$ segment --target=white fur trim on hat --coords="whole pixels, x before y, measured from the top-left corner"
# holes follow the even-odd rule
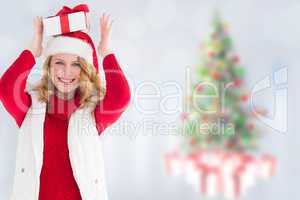
[[[55,37],[50,38],[46,46],[43,51],[43,56],[45,60],[48,56],[50,56],[59,53],[63,53],[74,54],[79,56],[83,58],[88,62],[93,65],[93,50],[91,46],[86,42],[80,39],[72,37],[64,36],[57,36]]]

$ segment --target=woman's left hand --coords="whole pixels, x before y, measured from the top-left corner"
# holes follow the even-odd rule
[[[98,47],[98,51],[102,57],[104,57],[112,52],[111,51],[109,48],[109,42],[111,29],[113,21],[114,20],[110,20],[110,16],[104,13],[103,13],[101,17],[100,18],[100,30],[101,36],[100,41]]]

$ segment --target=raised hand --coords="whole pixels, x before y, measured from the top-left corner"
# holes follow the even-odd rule
[[[110,20],[110,15],[103,13],[101,17],[100,18],[100,41],[98,45],[98,51],[102,57],[106,57],[104,56],[107,55],[111,53],[111,51],[109,48],[109,44],[111,29],[113,21],[114,20]]]
[[[29,46],[29,50],[31,50],[31,51],[36,58],[40,56],[42,52],[42,48],[43,34],[43,26],[42,17],[38,16],[34,18],[33,23],[34,32],[33,33],[33,37]]]

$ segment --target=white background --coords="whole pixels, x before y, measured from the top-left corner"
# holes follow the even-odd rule
[[[84,2],[89,4],[92,16],[92,34],[94,41],[98,41],[98,16],[105,11],[110,13],[115,20],[113,27],[112,40],[111,44],[122,67],[130,82],[132,94],[132,100],[130,106],[119,121],[105,132],[105,161],[110,200],[128,199],[135,200],[169,199],[178,200],[185,199],[194,200],[203,198],[181,179],[170,178],[165,175],[162,160],[164,153],[176,146],[176,137],[162,134],[158,130],[151,134],[151,130],[142,130],[142,124],[146,119],[152,123],[170,122],[174,124],[178,123],[179,111],[172,114],[165,114],[159,107],[159,102],[167,95],[174,94],[175,88],[168,88],[165,84],[169,82],[175,82],[184,88],[184,72],[187,67],[196,64],[199,58],[198,53],[198,47],[204,36],[209,30],[210,21],[215,7],[220,10],[225,20],[229,23],[230,33],[233,39],[236,51],[241,57],[241,61],[246,69],[246,80],[250,89],[258,81],[267,76],[272,74],[272,69],[284,66],[288,67],[288,131],[282,134],[272,130],[261,123],[257,122],[266,134],[261,140],[261,151],[276,155],[279,161],[279,170],[277,174],[271,181],[258,183],[257,187],[251,189],[243,199],[265,199],[274,200],[299,198],[298,188],[300,163],[298,154],[300,137],[298,131],[299,124],[297,124],[299,107],[296,103],[299,99],[298,86],[300,34],[299,18],[300,2],[291,0],[248,0],[244,1],[236,0],[213,1],[209,0],[191,0],[187,1],[171,0],[139,0],[121,1],[111,0],[107,1],[92,0]],[[0,75],[4,72],[30,41],[32,32],[32,20],[35,15],[46,16],[53,15],[64,3],[72,7],[82,1],[56,1],[25,0],[23,1],[10,0],[2,2],[2,9],[0,13],[0,54]],[[17,130],[17,126],[1,104],[0,111],[0,200],[7,200],[12,184],[14,170]],[[136,99],[137,87],[146,82],[151,82],[159,88],[160,94],[159,98],[146,100]],[[272,95],[274,90],[271,89],[265,92],[264,96],[259,103],[272,111],[273,100]],[[125,123],[130,123],[137,126],[137,129],[111,131],[116,127]],[[167,102],[165,106],[170,109],[181,106],[181,99]],[[148,114],[139,112],[137,105],[145,109],[158,109],[156,114]],[[41,66],[40,60],[35,67],[37,71]],[[142,88],[141,92],[147,92],[148,88]],[[35,79],[31,77],[29,81]]]

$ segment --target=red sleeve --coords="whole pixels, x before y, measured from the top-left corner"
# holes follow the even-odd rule
[[[114,54],[110,54],[105,56],[103,60],[103,68],[105,73],[106,85],[106,93],[104,99],[98,103],[95,109],[95,119],[97,128],[99,135],[111,124],[117,120],[125,110],[128,105],[130,101],[130,97],[131,97],[129,85],[125,76],[118,63]]]
[[[32,68],[35,64],[35,59],[32,53],[28,50],[24,50],[9,68],[5,71],[0,80],[0,99],[6,109],[15,120],[18,126],[20,127],[23,121],[27,111],[31,105],[31,99],[29,94],[25,90],[26,82],[29,74]]]

